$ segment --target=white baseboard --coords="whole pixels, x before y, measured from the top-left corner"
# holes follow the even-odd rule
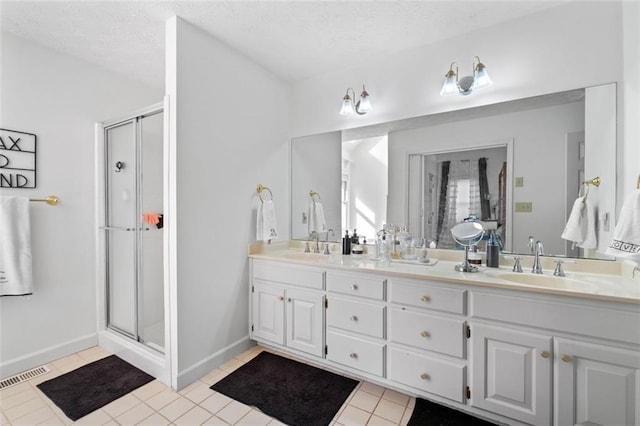
[[[6,378],[36,367],[46,364],[55,360],[92,347],[98,345],[98,336],[96,332],[67,342],[62,343],[16,358],[0,363],[0,379]]]
[[[185,387],[199,379],[214,369],[247,350],[255,344],[246,336],[241,339],[222,349],[184,370],[179,373],[177,379],[177,389],[179,390]]]

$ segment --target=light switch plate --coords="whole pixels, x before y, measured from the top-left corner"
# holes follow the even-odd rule
[[[515,205],[515,212],[532,212],[532,203],[530,202],[516,202]]]
[[[524,178],[522,177],[516,177],[515,180],[515,187],[523,187],[524,185]]]

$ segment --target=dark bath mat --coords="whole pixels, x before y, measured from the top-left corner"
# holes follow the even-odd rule
[[[292,426],[328,425],[356,386],[358,381],[348,378],[267,352],[262,352],[253,359],[213,385],[212,389],[247,405],[256,407],[264,413]]]
[[[153,380],[153,377],[133,366],[115,355],[109,356],[37,385],[44,394],[50,399],[71,419],[75,421]]]
[[[472,416],[463,412],[449,408],[445,406],[425,400],[421,398],[416,398],[416,404],[407,426],[493,426],[495,424]]]

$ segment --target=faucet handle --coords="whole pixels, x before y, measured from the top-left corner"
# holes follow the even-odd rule
[[[514,258],[514,265],[512,271],[514,272],[521,273],[523,272],[520,261],[520,257],[516,256]]]
[[[565,276],[565,273],[563,269],[562,264],[564,263],[563,260],[556,260],[556,265],[555,269],[553,273],[554,276],[563,277]]]
[[[329,247],[329,243],[328,242],[324,244],[324,252],[322,252],[326,255],[329,255],[330,253]]]
[[[305,248],[304,252],[306,253],[310,253],[310,249],[309,242],[306,242],[305,247]]]

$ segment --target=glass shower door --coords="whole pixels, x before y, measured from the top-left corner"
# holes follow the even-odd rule
[[[107,326],[158,351],[164,352],[164,293],[163,240],[163,112],[157,110],[105,128],[106,188],[105,212],[107,292]]]
[[[110,327],[133,338],[137,338],[137,293],[136,289],[137,273],[137,244],[136,231],[137,225],[136,216],[137,206],[136,145],[136,126],[135,119],[106,129],[105,139],[107,150],[106,160],[107,174],[106,220],[107,282],[108,301],[107,312],[107,322]]]

